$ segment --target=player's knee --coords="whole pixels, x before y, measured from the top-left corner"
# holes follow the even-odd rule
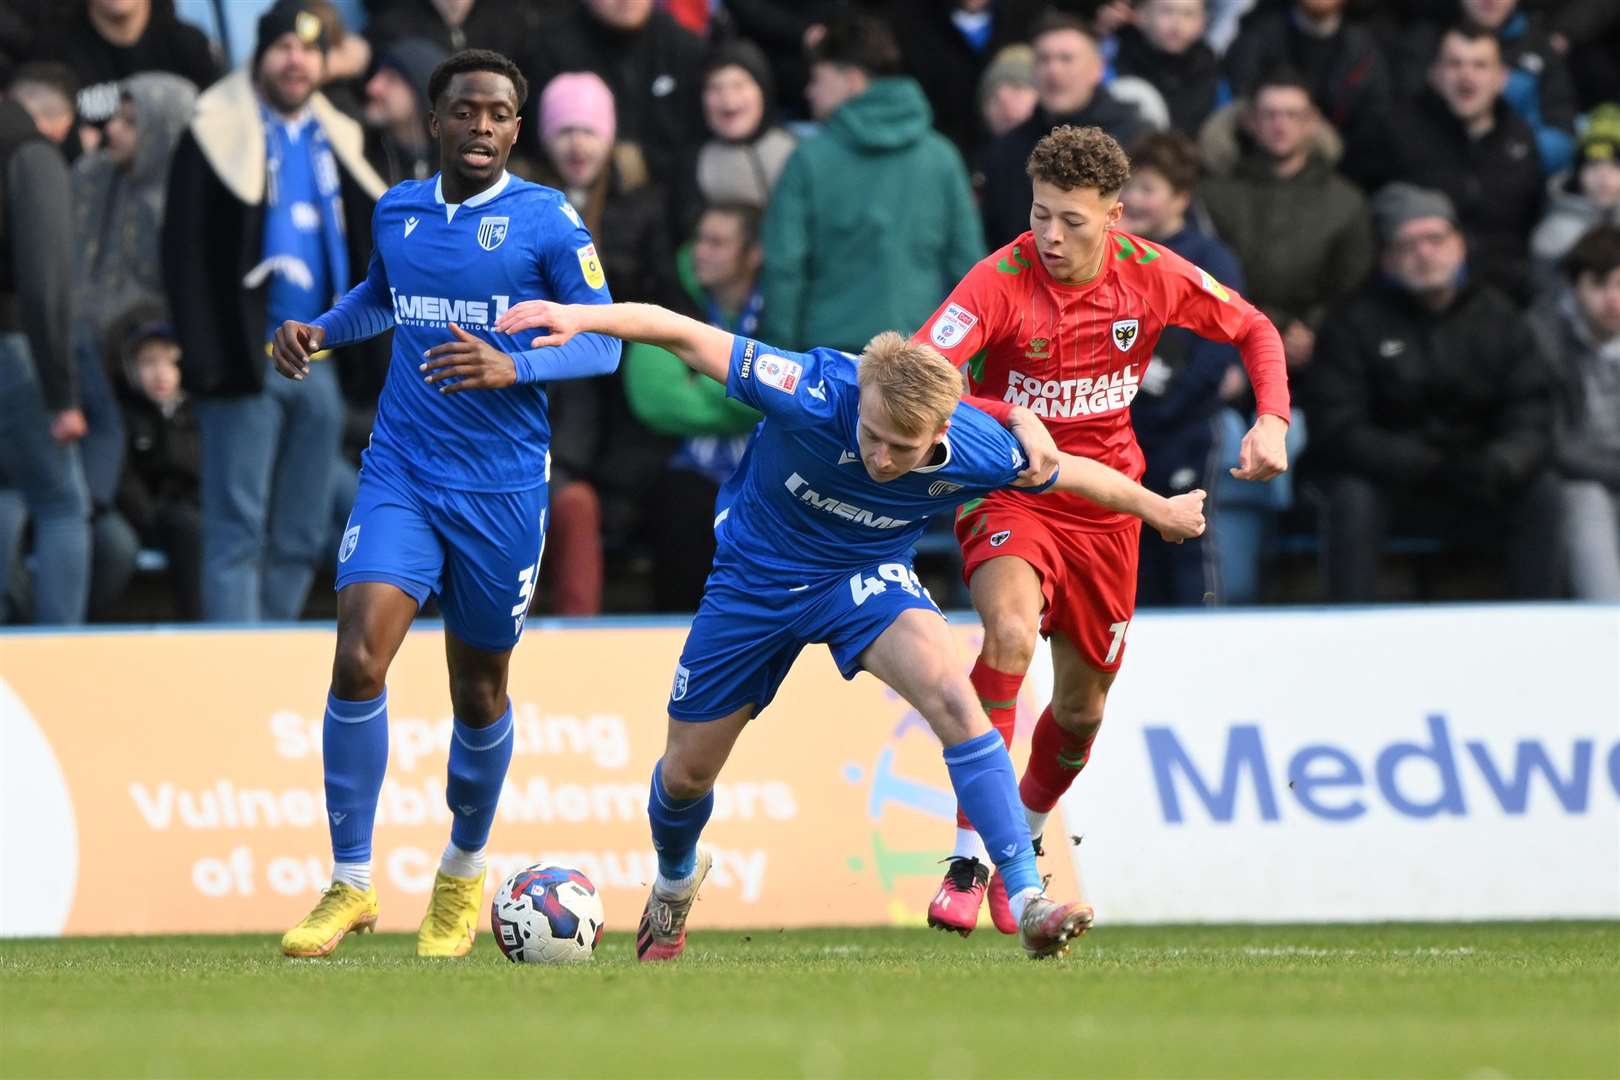
[[[1038,619],[1031,620],[1020,612],[996,613],[987,618],[982,652],[986,663],[997,671],[1012,673],[1024,673],[1031,664],[1039,631]]]
[[[1077,695],[1069,698],[1054,698],[1052,705],[1052,716],[1057,725],[1070,733],[1083,737],[1092,737],[1101,725],[1106,697],[1101,695]]]
[[[334,662],[332,681],[332,692],[338,699],[356,701],[368,700],[381,694],[386,684],[387,659],[372,648],[362,635],[340,636]]]
[[[713,788],[718,775],[718,766],[710,767],[708,763],[692,757],[666,751],[659,767],[659,775],[664,791],[673,798],[683,800],[700,798]]]
[[[488,726],[498,720],[505,711],[507,699],[504,685],[498,680],[479,675],[453,676],[451,680],[451,697],[454,714],[461,722],[475,728]]]
[[[952,677],[955,673],[943,673],[933,684],[937,688],[931,699],[924,702],[921,711],[935,733],[948,746],[980,734],[979,729],[989,724],[971,684],[965,677]]]

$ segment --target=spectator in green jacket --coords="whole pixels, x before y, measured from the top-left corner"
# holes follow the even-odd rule
[[[952,144],[932,128],[932,112],[916,81],[898,75],[901,54],[887,26],[867,16],[853,16],[832,22],[811,52],[811,81],[805,95],[823,130],[797,147],[772,194],[764,224],[764,340],[793,350],[822,344],[857,351],[875,332],[921,325],[952,286],[983,255],[981,226],[962,159]]]
[[[654,598],[657,611],[695,611],[715,552],[713,522],[716,495],[742,459],[759,413],[727,396],[723,384],[691,372],[679,358],[655,345],[628,344],[623,361],[624,385],[631,410],[644,425],[660,434],[685,437],[684,443],[652,490],[652,518],[661,522],[654,541]],[[714,204],[700,216],[693,242],[682,249],[677,260],[680,277],[694,315],[733,334],[757,336],[762,300],[758,282],[762,260],[759,211],[745,204]]]

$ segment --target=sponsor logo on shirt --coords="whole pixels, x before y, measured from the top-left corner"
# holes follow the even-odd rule
[[[959,343],[978,321],[978,317],[958,304],[952,302],[936,319],[930,330],[930,340],[939,349],[949,349]]]
[[[577,212],[570,203],[565,201],[559,204],[559,209],[575,228],[583,228],[583,223]]]
[[[599,289],[605,286],[605,274],[593,243],[582,246],[576,250],[583,277],[588,286],[594,289]]]
[[[930,497],[939,498],[961,490],[963,485],[945,481],[935,481],[929,485],[928,493]]]
[[[739,380],[745,380],[751,377],[757,343],[750,339],[745,341],[744,348],[739,367]]]
[[[403,326],[446,326],[452,322],[462,326],[487,326],[493,324],[509,308],[510,298],[507,294],[492,296],[488,301],[404,294],[390,287],[396,322]]]
[[[1043,337],[1031,338],[1026,351],[1026,358],[1037,359],[1045,359],[1050,357],[1049,344],[1049,339]]]
[[[790,395],[795,394],[803,373],[802,364],[773,354],[767,354],[760,357],[756,365],[759,383]]]
[[[908,519],[899,519],[879,514],[843,501],[834,496],[823,496],[810,487],[803,477],[795,472],[784,482],[787,488],[801,503],[856,524],[879,530],[889,530],[903,527],[913,523]]]
[[[1115,321],[1112,325],[1111,332],[1112,339],[1121,352],[1129,352],[1139,336],[1139,319],[1132,318]]]
[[[1004,400],[1009,403],[1027,407],[1039,417],[1079,417],[1102,414],[1128,408],[1140,390],[1139,365],[1131,364],[1096,379],[1086,378],[1058,380],[1036,378],[1017,371],[1009,371]]]
[[[509,230],[509,216],[483,216],[480,220],[477,232],[477,239],[480,247],[487,251],[492,251],[499,247],[506,237]]]
[[[419,219],[413,216],[406,219],[404,226],[404,237],[408,238],[419,224]]]

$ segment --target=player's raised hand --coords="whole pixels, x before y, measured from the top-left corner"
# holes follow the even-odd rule
[[[1203,512],[1206,494],[1202,489],[1195,490],[1168,498],[1165,510],[1158,520],[1151,521],[1152,525],[1166,541],[1177,543],[1200,536],[1205,532],[1206,524]]]
[[[1014,482],[1013,487],[1030,487],[1037,486],[1047,481],[1060,463],[1059,452],[1048,430],[1036,414],[1027,408],[1019,406],[1014,408],[1008,421],[1008,428],[1021,445],[1029,463]]]
[[[1230,470],[1232,477],[1242,480],[1267,481],[1287,470],[1286,436],[1288,424],[1277,415],[1261,415],[1243,439],[1239,451],[1239,466]]]
[[[426,352],[427,360],[418,367],[428,384],[443,394],[475,389],[493,389],[511,386],[518,380],[512,357],[451,322],[448,327],[454,339],[433,347]]]
[[[498,319],[494,327],[496,332],[512,335],[524,330],[544,328],[549,332],[533,339],[530,344],[531,348],[563,345],[579,332],[568,306],[542,300],[528,300],[512,306]]]
[[[282,323],[273,336],[272,357],[275,368],[282,375],[293,380],[301,380],[308,374],[310,359],[322,349],[325,333],[323,329],[309,324],[289,320]]]

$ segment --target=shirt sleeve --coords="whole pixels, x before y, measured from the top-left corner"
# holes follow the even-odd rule
[[[587,304],[612,304],[603,268],[590,234],[570,207],[560,202],[544,209],[539,231],[539,271],[551,298],[560,303]],[[527,350],[511,354],[520,384],[609,374],[617,368],[621,353],[621,342],[598,334],[580,334],[562,346]]]
[[[1162,305],[1161,316],[1166,324],[1181,326],[1209,340],[1231,343],[1238,348],[1256,399],[1256,413],[1275,415],[1287,420],[1291,411],[1285,359],[1280,336],[1268,318],[1240,295],[1222,284],[1206,271],[1159,246],[1156,260],[1128,262],[1141,277],[1137,278]]]
[[[324,330],[323,348],[337,348],[372,338],[394,327],[396,318],[390,300],[390,288],[385,267],[378,251],[373,248],[366,277],[340,299],[334,307],[314,320],[312,325]]]
[[[957,285],[924,326],[913,333],[912,340],[931,345],[958,368],[967,371],[971,387],[975,390],[981,370],[976,362],[985,348],[1004,334],[1005,314],[1010,308],[1009,285],[1020,273],[1029,272],[1027,256],[1019,250],[1020,245],[1013,245],[1002,252],[978,263]]]
[[[966,474],[965,488],[979,494],[1010,487],[1029,463],[1021,445],[1016,438],[991,416],[971,403],[964,402],[954,411],[950,431],[957,462]],[[1033,493],[1044,492],[1056,482],[1057,473],[1055,469],[1052,477],[1040,485],[1018,489]]]
[[[835,417],[837,401],[848,385],[840,380],[828,381],[825,368],[837,354],[828,350],[800,353],[779,350],[751,338],[734,336],[726,386],[728,396],[760,411],[767,418],[795,428],[805,428]]]

